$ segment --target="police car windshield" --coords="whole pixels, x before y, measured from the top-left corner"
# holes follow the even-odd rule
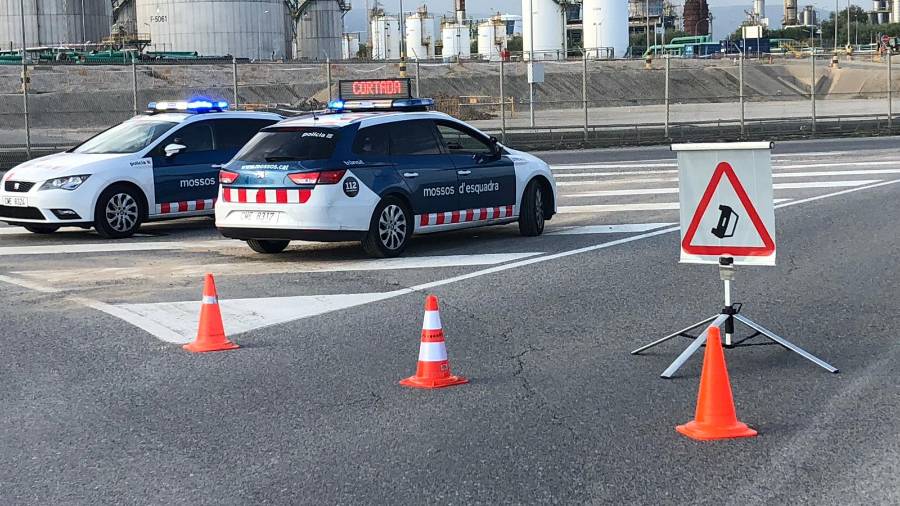
[[[101,133],[71,150],[76,153],[95,154],[118,154],[135,153],[145,148],[176,125],[178,123],[167,121],[156,121],[141,120],[137,121],[127,121]]]
[[[338,135],[336,129],[326,128],[300,127],[277,127],[262,130],[235,156],[235,160],[251,162],[277,162],[323,160],[331,158],[334,152]]]

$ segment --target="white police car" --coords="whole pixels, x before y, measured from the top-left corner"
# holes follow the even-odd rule
[[[97,135],[68,151],[32,160],[14,167],[4,175],[0,189],[0,221],[21,226],[34,233],[52,233],[62,226],[94,227],[101,236],[112,238],[123,238],[133,235],[144,221],[212,214],[218,187],[218,171],[258,130],[284,119],[277,114],[250,112],[227,112],[228,103],[206,100],[196,100],[189,102],[162,102],[150,104],[146,115],[135,117]]]
[[[366,252],[379,258],[402,254],[412,235],[517,221],[522,235],[541,235],[545,221],[556,213],[556,184],[548,165],[534,156],[505,147],[483,133],[443,113],[429,111],[432,100],[411,98],[408,79],[341,81],[341,100],[332,104],[330,113],[289,119],[260,131],[220,172],[221,187],[216,212],[216,225],[225,237],[245,240],[256,252],[279,253],[293,240],[339,241],[360,240]]]

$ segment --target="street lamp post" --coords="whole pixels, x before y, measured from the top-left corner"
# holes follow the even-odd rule
[[[407,77],[406,60],[407,60],[406,49],[405,18],[403,10],[403,4],[402,0],[399,0],[400,20],[399,19],[401,36],[400,45],[401,54],[400,57],[400,65],[399,69],[400,73],[400,77],[404,78]]]

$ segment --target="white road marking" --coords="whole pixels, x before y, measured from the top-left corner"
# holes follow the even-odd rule
[[[674,177],[660,178],[640,178],[618,179],[591,180],[579,181],[556,181],[556,187],[581,186],[612,185],[635,184],[660,183],[678,182],[678,178]]]
[[[605,249],[678,231],[680,227],[674,226],[654,231],[553,254],[533,257],[460,275],[389,292],[377,293],[243,299],[221,302],[225,321],[225,331],[232,335],[254,329],[387,299],[424,291],[462,281],[580,254]],[[199,312],[200,301],[173,303],[129,304],[113,305],[88,299],[71,299],[127,321],[166,341],[177,343],[188,342],[195,331]],[[849,189],[776,205],[776,209],[898,183],[899,179]]]
[[[226,334],[230,336],[295,320],[323,314],[397,296],[399,292],[280,297],[219,300]],[[191,342],[196,336],[201,304],[199,300],[184,302],[133,304],[109,304],[90,299],[72,298],[73,300],[121,319],[152,334],[163,341],[180,344]]]
[[[595,172],[556,174],[554,172],[554,178],[557,179],[575,178],[582,177],[612,177],[628,175],[641,175],[645,174],[649,175],[670,174],[677,174],[677,170],[673,169],[671,170],[658,170],[636,171],[606,172]]]
[[[626,169],[635,168],[633,169],[656,167],[677,167],[677,163],[673,162],[669,163],[653,163],[649,164],[639,163],[615,164],[594,164],[550,165],[551,171],[567,171],[597,169]],[[641,171],[619,171],[609,173],[611,174],[629,174],[652,173],[663,173],[676,172],[673,170],[643,170]]]
[[[27,280],[20,279],[2,275],[0,275],[0,281],[15,285],[35,291],[43,293],[58,293],[60,290]]]
[[[597,191],[567,194],[564,196],[576,198],[620,196],[653,195],[673,194],[677,194],[679,190],[676,186],[675,188],[645,188],[610,190],[601,190]],[[772,185],[775,190],[820,188],[849,187],[862,186],[878,182],[881,180],[849,180],[847,181],[827,181],[784,183],[776,183]]]
[[[837,176],[870,175],[900,174],[900,169],[873,169],[871,170],[853,170],[841,171],[837,170],[829,171],[793,172],[777,173],[772,174],[774,178],[787,178],[810,177]]]
[[[859,166],[871,166],[900,165],[900,160],[878,161],[856,162],[844,162],[826,163],[804,164],[780,165],[779,168],[784,169],[814,168],[821,167],[836,167]]]
[[[158,279],[162,277],[180,277],[201,276],[207,273],[213,273],[216,277],[264,275],[268,274],[390,270],[399,269],[439,268],[493,265],[544,254],[541,252],[403,257],[387,259],[371,259],[351,261],[317,261],[300,263],[291,261],[256,261],[243,263],[239,269],[235,269],[235,263],[215,264],[180,264],[169,267],[156,264],[147,266],[67,269],[55,270],[17,271],[12,273],[17,276],[53,285],[59,288],[70,289],[87,284],[101,283],[107,280],[132,279]]]
[[[679,210],[679,202],[664,202],[662,203],[646,203],[612,204],[584,205],[574,206],[559,206],[558,211],[561,214],[594,213],[615,212],[644,211],[652,211]],[[774,199],[774,203],[784,202],[792,199]]]
[[[577,235],[600,234],[633,233],[644,232],[668,226],[675,225],[672,223],[643,223],[641,224],[626,224],[596,225],[569,227],[550,232],[546,235]]]
[[[198,241],[132,242],[112,242],[88,244],[68,244],[0,247],[0,256],[37,255],[92,253],[168,250],[215,249],[226,247],[242,247],[241,243],[229,240],[211,240],[209,241]]]
[[[662,170],[652,169],[646,170],[567,173],[559,174],[554,173],[555,179],[561,179],[585,177],[608,177],[642,175],[678,174],[676,169],[668,169]],[[891,165],[900,166],[900,160],[893,161],[848,162],[830,163],[795,164],[785,165],[773,164],[773,170],[782,170],[808,168],[843,167],[858,166],[887,166]],[[592,165],[587,165],[579,167],[571,166],[563,168],[551,165],[552,171],[563,170],[567,171],[582,170],[589,170],[599,168],[608,168]],[[824,171],[823,172],[805,173],[811,176],[818,175],[837,175],[843,173],[836,171],[832,172]],[[860,172],[860,174],[876,173],[878,172]],[[896,173],[893,171],[884,173]],[[852,173],[843,172],[848,175]]]

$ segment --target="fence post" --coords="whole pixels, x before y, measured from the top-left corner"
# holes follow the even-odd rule
[[[739,92],[740,114],[740,138],[745,139],[745,115],[744,92],[744,59],[743,52],[739,58]]]
[[[25,129],[26,143],[26,154],[28,159],[31,159],[32,155],[30,130],[29,113],[28,107],[29,103],[28,96],[28,81],[29,79],[25,53],[23,48],[22,57],[22,85]]]
[[[133,113],[136,117],[138,114],[138,92],[137,71],[136,62],[133,56],[132,58],[132,82],[133,104]]]
[[[815,51],[813,50],[810,58],[811,64],[811,83],[810,87],[811,93],[811,118],[812,122],[811,129],[812,133],[815,134],[817,125],[816,116],[816,83],[815,60]]]
[[[582,88],[583,109],[584,121],[584,141],[587,142],[589,138],[589,119],[588,96],[587,78],[588,66],[588,52],[583,49],[583,65]]]
[[[421,97],[420,88],[420,63],[418,58],[416,58],[416,73],[415,77],[416,87],[416,97]]]
[[[505,144],[507,140],[506,137],[506,116],[504,83],[505,75],[505,62],[501,57],[500,64],[500,100],[501,122],[501,141]]]
[[[233,71],[233,95],[234,109],[237,110],[239,105],[238,92],[238,71],[237,60],[235,56],[232,61]]]
[[[664,134],[666,139],[670,139],[670,101],[669,97],[670,93],[670,58],[667,53],[665,56],[665,70],[664,97],[665,111]]]
[[[326,71],[328,91],[328,98],[329,104],[333,100],[332,88],[332,72],[330,60],[330,57],[326,57]]]
[[[887,50],[887,87],[888,109],[888,127],[889,133],[892,132],[892,71],[891,50],[889,47]]]

